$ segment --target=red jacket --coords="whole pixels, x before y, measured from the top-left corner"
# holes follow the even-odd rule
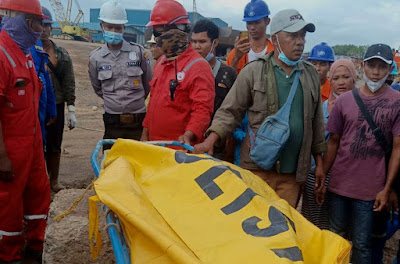
[[[171,100],[170,91],[170,80],[175,80],[175,61],[168,62],[164,56],[159,59],[155,67],[151,83],[151,94],[146,117],[143,122],[143,126],[149,129],[149,140],[176,140],[188,130],[192,131],[196,136],[196,143],[201,142],[204,138],[204,134],[210,123],[214,104],[215,90],[214,77],[209,64],[190,46],[177,59],[177,78],[179,83],[174,94],[174,101]]]
[[[0,44],[8,53],[0,52],[0,62],[2,71],[0,73],[0,120],[2,125],[4,138],[6,145],[8,140],[15,137],[24,138],[24,140],[37,140],[41,139],[41,131],[38,116],[39,99],[41,92],[42,86],[39,82],[35,69],[31,55],[25,56],[17,45],[3,29],[0,34]]]

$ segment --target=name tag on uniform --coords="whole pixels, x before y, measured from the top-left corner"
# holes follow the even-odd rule
[[[132,62],[127,62],[127,67],[131,67],[135,66],[140,67],[141,66],[141,62],[139,61],[134,61]]]
[[[111,65],[102,65],[104,66],[100,66],[98,69],[98,71],[109,70],[113,69],[112,68]]]

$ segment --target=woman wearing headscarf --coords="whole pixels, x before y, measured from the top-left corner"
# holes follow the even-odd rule
[[[349,59],[340,59],[332,64],[330,71],[331,92],[327,100],[323,104],[324,120],[326,125],[329,117],[329,113],[331,112],[338,97],[342,94],[355,88],[357,77],[357,73],[354,65]],[[319,196],[314,197],[315,182],[315,178],[314,174],[315,164],[313,159],[312,167],[304,187],[302,209],[302,213],[308,220],[321,229],[329,229],[328,212],[328,197],[323,201],[323,196]],[[325,187],[327,187],[329,180],[329,174],[328,174],[325,181]],[[326,131],[325,135],[326,142],[329,138],[329,132]]]

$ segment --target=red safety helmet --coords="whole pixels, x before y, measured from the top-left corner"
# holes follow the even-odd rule
[[[16,11],[31,14],[38,15],[44,18],[48,18],[43,15],[42,10],[41,4],[40,4],[39,0],[0,0],[0,9],[10,10],[11,11]]]
[[[150,22],[146,25],[147,27],[159,25],[190,24],[189,17],[184,7],[178,2],[174,0],[158,0],[155,5],[153,9],[152,9]]]

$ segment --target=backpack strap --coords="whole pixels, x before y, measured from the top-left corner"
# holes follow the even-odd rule
[[[376,140],[381,147],[385,153],[387,159],[388,152],[390,156],[391,151],[391,148],[387,141],[383,132],[376,124],[373,120],[371,115],[367,109],[361,98],[359,94],[358,89],[354,89],[353,88],[352,93],[359,108],[361,112],[371,129],[373,134],[374,134]]]
[[[299,83],[299,79],[301,72],[302,71],[298,70],[297,69],[294,81],[292,85],[287,99],[284,105],[281,107],[276,115],[280,115],[282,118],[288,122],[289,122],[291,106]]]
[[[294,81],[291,87],[291,89],[286,102],[284,103],[290,105],[291,105],[293,101],[295,94],[296,93],[299,82],[299,78],[301,73],[301,71],[297,70],[296,73]]]

